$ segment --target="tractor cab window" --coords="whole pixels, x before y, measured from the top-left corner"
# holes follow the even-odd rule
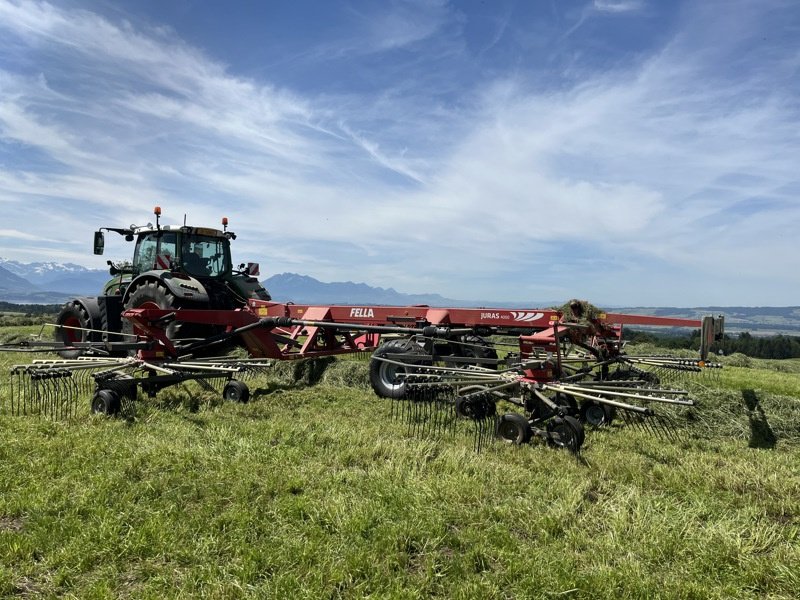
[[[177,237],[175,233],[153,232],[142,235],[139,239],[134,254],[133,267],[140,273],[151,270],[164,270],[170,268],[170,263],[176,258],[177,244]]]
[[[225,238],[193,235],[184,237],[182,247],[182,265],[187,274],[199,277],[215,277],[223,275],[229,270],[229,264],[230,260]]]

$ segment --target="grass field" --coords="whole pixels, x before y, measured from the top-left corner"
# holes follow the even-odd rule
[[[77,417],[68,422],[0,413],[0,596],[130,597],[421,598],[797,598],[800,580],[800,361],[750,361],[751,367],[726,367],[717,383],[693,386],[701,405],[681,429],[681,442],[666,443],[620,425],[589,432],[581,458],[537,444],[517,448],[496,444],[476,454],[469,434],[434,440],[410,437],[405,426],[389,419],[389,407],[367,388],[366,361],[331,362],[317,385],[305,385],[289,367],[250,382],[255,397],[246,405],[223,403],[214,395],[187,385],[139,402],[132,420],[88,416],[88,399]],[[7,408],[8,367],[26,356],[0,355],[2,397]],[[37,329],[0,331],[7,336]]]

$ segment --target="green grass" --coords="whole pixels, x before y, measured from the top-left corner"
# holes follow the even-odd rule
[[[724,369],[718,383],[702,382],[692,387],[702,406],[688,412],[681,442],[665,443],[619,425],[589,433],[581,459],[536,444],[519,448],[495,445],[475,454],[468,434],[433,440],[410,437],[405,426],[389,419],[389,407],[368,390],[364,361],[335,361],[322,368],[281,364],[274,375],[249,382],[255,398],[247,405],[226,404],[192,386],[175,387],[137,405],[135,420],[109,419],[82,414],[68,422],[0,414],[0,595],[156,598],[168,597],[447,598],[795,598],[800,585],[800,513],[799,374],[768,367]],[[23,355],[0,355],[5,397],[8,366],[27,358]]]

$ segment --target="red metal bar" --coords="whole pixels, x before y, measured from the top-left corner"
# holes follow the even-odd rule
[[[608,323],[623,325],[647,325],[669,327],[685,327],[700,328],[702,324],[702,320],[672,317],[663,317],[643,315],[638,315],[615,313],[605,313],[605,317],[600,319]]]

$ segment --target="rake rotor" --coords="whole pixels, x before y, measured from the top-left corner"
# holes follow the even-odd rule
[[[379,366],[377,370],[389,369],[403,392],[393,397],[392,416],[407,423],[411,435],[439,435],[455,431],[461,422],[472,424],[475,448],[479,449],[496,437],[515,443],[523,443],[538,435],[550,444],[578,451],[583,442],[583,423],[595,426],[607,425],[617,416],[629,427],[639,429],[667,441],[676,439],[676,421],[660,408],[664,406],[691,407],[696,405],[684,390],[659,387],[660,374],[676,372],[703,373],[705,369],[719,368],[716,364],[668,357],[646,358],[621,356],[603,361],[584,353],[577,353],[565,359],[560,357],[561,370],[554,360],[534,360],[514,362],[508,368],[496,369],[502,361],[495,361],[495,369],[479,365],[434,364],[434,357],[421,354],[413,344],[403,351],[372,356]],[[511,404],[524,411],[500,415],[499,403]],[[608,365],[618,364],[617,371],[610,371]]]
[[[112,414],[119,411],[122,401],[135,401],[140,389],[150,396],[169,386],[188,381],[196,381],[207,390],[222,391],[224,397],[244,401],[250,396],[243,381],[271,366],[270,362],[260,359],[248,359],[224,357],[155,363],[131,357],[121,358],[84,356],[76,359],[35,360],[30,364],[12,366],[9,404],[10,412],[15,415],[38,415],[59,419],[67,419],[75,416],[80,399],[91,398],[91,411]]]

